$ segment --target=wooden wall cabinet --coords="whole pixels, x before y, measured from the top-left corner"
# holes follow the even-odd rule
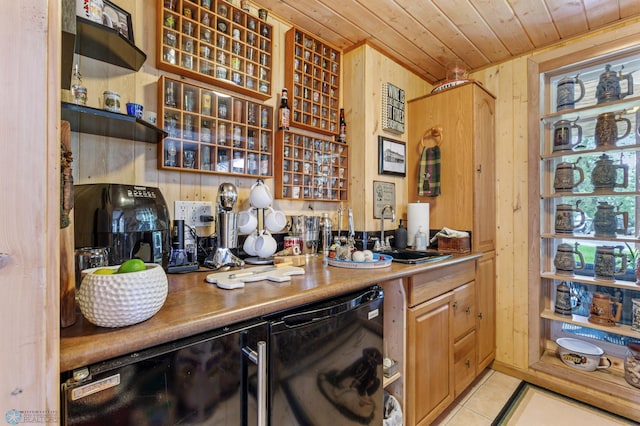
[[[278,131],[276,136],[275,165],[276,172],[274,176],[276,198],[289,199],[334,201],[348,201],[349,155],[349,146],[343,143],[337,142],[331,138],[315,136],[293,131]]]
[[[157,68],[259,99],[264,100],[271,98],[272,88],[272,45],[273,27],[265,21],[224,0],[216,0],[197,2],[186,0],[175,0],[171,2],[158,0],[157,13]]]
[[[301,29],[293,27],[285,35],[285,86],[290,88],[291,126],[330,135],[339,133],[339,104],[340,63],[341,55],[340,51]]]
[[[419,157],[423,148],[419,143],[415,148],[409,147],[407,155],[408,159],[409,202],[430,202],[430,229],[440,229],[444,227],[472,232],[472,250],[478,252],[495,250],[496,215],[495,191],[495,98],[478,83],[470,82],[413,100],[408,102],[408,132],[410,141],[420,141],[427,131],[433,128],[442,128],[441,151],[441,195],[434,197],[418,197],[417,190]],[[425,145],[434,144],[433,140],[425,139]]]
[[[158,114],[159,126],[167,131],[168,135],[158,146],[158,169],[175,170],[204,173],[229,174],[256,177],[271,177],[273,173],[273,109],[260,103],[216,92],[209,88],[162,76],[158,83],[159,110]]]

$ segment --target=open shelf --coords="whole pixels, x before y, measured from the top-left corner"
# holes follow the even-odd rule
[[[78,54],[129,69],[136,71],[140,69],[146,60],[146,54],[139,49],[132,43],[128,40],[117,30],[83,18],[77,17],[75,50]]]
[[[132,116],[128,115],[70,103],[62,102],[61,115],[62,119],[70,122],[72,131],[91,134],[152,143],[159,143],[163,138],[167,136],[166,132],[150,123]]]

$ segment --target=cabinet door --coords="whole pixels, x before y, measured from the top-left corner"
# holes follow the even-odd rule
[[[477,359],[478,373],[489,365],[495,357],[496,337],[495,304],[495,278],[496,274],[495,261],[495,252],[490,252],[483,255],[477,262],[476,289],[477,322],[476,326],[477,336]]]
[[[407,371],[412,373],[407,375],[407,397],[406,412],[408,425],[428,425],[454,400],[453,354],[452,305],[454,299],[452,291],[408,310]]]
[[[474,92],[474,132],[473,159],[474,185],[473,202],[474,206],[473,215],[474,219],[473,230],[473,249],[477,252],[485,252],[495,249],[496,218],[495,179],[495,135],[494,98],[477,87]]]
[[[453,332],[454,340],[458,339],[465,334],[475,326],[476,318],[475,287],[475,283],[472,281],[455,289],[454,292],[453,315]]]

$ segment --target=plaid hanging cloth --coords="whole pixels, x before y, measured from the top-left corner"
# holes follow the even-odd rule
[[[440,179],[441,153],[439,146],[436,146],[423,149],[420,159],[418,181],[418,195],[421,196],[434,197],[440,195],[441,191]]]

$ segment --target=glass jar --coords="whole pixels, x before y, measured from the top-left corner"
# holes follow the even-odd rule
[[[625,378],[627,382],[631,385],[635,387],[640,388],[640,343],[628,343],[627,350],[624,361],[624,366]]]

